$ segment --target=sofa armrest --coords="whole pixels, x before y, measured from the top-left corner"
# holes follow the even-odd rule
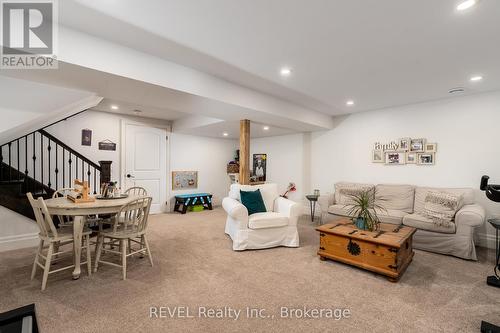
[[[288,199],[281,197],[277,197],[274,202],[274,212],[280,213],[286,215],[290,220],[288,225],[297,225],[298,218],[301,214],[302,210],[300,204]]]
[[[475,204],[471,204],[469,205],[465,205],[456,213],[455,218],[455,223],[458,225],[467,225],[471,227],[476,227],[481,225],[484,223],[486,216],[484,208],[479,205]]]
[[[246,207],[238,201],[232,198],[227,197],[223,199],[222,204],[223,208],[229,216],[236,220],[240,221],[244,221],[246,223],[248,220],[248,211]]]
[[[332,205],[334,204],[334,194],[332,193],[327,193],[323,195],[322,195],[318,198],[318,202],[322,214],[326,214],[328,212],[328,208]]]

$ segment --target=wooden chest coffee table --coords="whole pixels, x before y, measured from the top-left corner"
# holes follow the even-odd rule
[[[397,282],[404,272],[412,260],[414,253],[412,246],[412,237],[416,230],[415,228],[381,223],[378,231],[371,232],[358,229],[352,223],[350,219],[338,219],[335,223],[323,225],[315,229],[320,232],[320,247],[318,253],[320,259],[325,260],[326,258],[352,265],[387,276],[390,281]]]

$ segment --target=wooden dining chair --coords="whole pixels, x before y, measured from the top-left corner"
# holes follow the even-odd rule
[[[49,273],[50,274],[64,270],[73,268],[74,264],[69,266],[63,267],[54,270],[50,270],[53,257],[65,253],[73,252],[73,248],[67,251],[59,251],[59,246],[69,244],[74,242],[72,226],[67,226],[56,228],[43,198],[34,199],[31,193],[27,193],[28,199],[33,209],[36,221],[39,228],[39,237],[40,239],[32,270],[31,279],[35,278],[37,266],[43,269],[43,274],[41,290],[45,290]],[[84,228],[83,235],[85,244],[80,244],[81,248],[86,250],[86,261],[80,263],[87,264],[88,274],[91,275],[91,270],[90,237],[91,231]],[[49,244],[47,251],[44,255],[43,251],[45,242]],[[40,261],[40,258],[44,260],[43,265]]]
[[[153,261],[146,235],[149,213],[152,197],[143,197],[131,201],[123,206],[114,219],[113,224],[111,228],[99,231],[97,242],[95,264],[94,272],[96,272],[100,263],[114,266],[122,268],[122,279],[126,280],[127,261],[127,257],[137,254],[147,254],[152,267]],[[100,259],[103,253],[111,253],[120,256],[120,264]],[[119,245],[117,251],[111,246],[116,244]],[[136,249],[131,247],[136,244]],[[110,244],[109,248],[105,247]]]
[[[126,194],[133,196],[147,196],[148,194],[145,188],[136,186],[134,187],[132,187],[126,190],[125,193]]]
[[[71,192],[75,191],[75,189],[73,188],[62,188],[57,190],[53,193],[52,198],[56,198],[65,197]],[[69,216],[65,216],[59,215],[57,216],[59,224],[58,226],[64,226],[71,225],[73,222],[73,217]]]

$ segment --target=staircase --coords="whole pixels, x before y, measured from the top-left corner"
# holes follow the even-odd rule
[[[50,198],[56,189],[73,186],[74,179],[87,180],[91,190],[94,194],[98,193],[102,182],[109,181],[110,175],[109,161],[102,161],[98,165],[49,133],[44,128],[25,135],[0,146],[0,205],[33,219],[34,215],[25,193],[31,192],[36,197]]]

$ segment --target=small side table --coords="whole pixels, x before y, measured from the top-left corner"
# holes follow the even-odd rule
[[[489,219],[488,221],[496,230],[496,253],[495,251],[496,257],[495,267],[494,269],[495,275],[487,277],[487,284],[492,286],[499,287],[500,287],[500,240],[499,236],[500,226],[500,219]]]
[[[317,202],[319,197],[318,195],[306,195],[306,197],[310,204],[311,218],[311,222],[314,222],[315,213],[316,205]]]

